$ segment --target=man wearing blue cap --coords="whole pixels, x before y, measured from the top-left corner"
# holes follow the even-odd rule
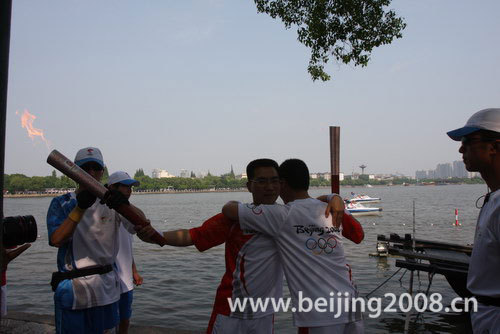
[[[118,231],[122,223],[130,233],[134,233],[133,226],[114,211],[109,203],[119,204],[129,204],[127,198],[117,191],[110,191],[106,205],[101,204],[88,190],[79,187],[76,191],[54,198],[51,203],[47,215],[47,225],[50,245],[58,248],[57,262],[58,272],[54,272],[51,284],[54,292],[56,333],[102,333],[117,326],[118,322],[118,301],[120,297],[120,281],[114,266],[118,250]],[[99,182],[105,169],[101,151],[93,146],[78,150],[74,162]]]
[[[123,224],[119,227],[119,248],[116,260],[117,271],[120,279],[121,293],[119,303],[119,319],[120,319],[118,331],[119,334],[127,334],[129,328],[130,320],[132,313],[133,289],[133,284],[142,285],[143,279],[137,270],[132,251],[132,236],[125,228]],[[131,178],[128,173],[122,171],[118,171],[113,173],[109,176],[107,184],[109,189],[119,191],[128,199],[130,198],[133,186],[139,186],[140,182]]]
[[[477,312],[471,312],[471,319],[474,333],[500,333],[500,190],[500,108],[491,108],[482,110],[472,115],[464,127],[451,131],[447,133],[450,138],[457,141],[461,141],[460,152],[467,170],[471,172],[479,172],[486,183],[490,191],[485,195],[485,199],[478,218],[474,241],[474,245],[470,261],[467,282],[467,287],[479,302]]]

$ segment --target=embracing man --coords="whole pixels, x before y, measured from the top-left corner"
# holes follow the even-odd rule
[[[357,296],[357,291],[352,279],[351,269],[346,260],[340,236],[336,227],[345,219],[343,200],[337,195],[333,195],[332,200],[334,207],[333,219],[325,217],[326,204],[317,199],[311,198],[308,193],[309,183],[309,172],[305,163],[297,159],[288,159],[281,164],[278,171],[281,181],[281,190],[280,195],[286,205],[260,205],[229,202],[223,208],[223,214],[231,220],[238,220],[241,229],[255,231],[274,239],[276,248],[279,254],[295,309],[293,316],[295,326],[299,327],[299,333],[321,334],[332,333],[364,333],[363,324],[360,312],[353,311],[351,307],[344,305]]]

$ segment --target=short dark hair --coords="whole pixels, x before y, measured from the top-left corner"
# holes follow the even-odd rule
[[[279,167],[278,172],[281,179],[287,182],[288,185],[294,190],[308,190],[310,182],[309,170],[306,164],[302,160],[296,159],[288,159],[283,162]]]
[[[265,158],[261,158],[263,159],[257,159],[252,161],[247,165],[246,170],[248,180],[252,180],[255,176],[255,170],[260,167],[272,167],[276,169],[277,172],[279,168],[279,164],[275,161],[271,159]]]

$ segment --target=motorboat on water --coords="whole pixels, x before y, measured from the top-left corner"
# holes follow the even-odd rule
[[[369,195],[361,194],[356,195],[353,193],[350,194],[353,196],[355,196],[350,199],[347,199],[346,202],[349,203],[353,202],[360,203],[377,203],[381,201],[381,198],[376,198],[368,196]]]
[[[368,207],[356,202],[348,202],[346,205],[346,209],[354,216],[362,216],[375,215],[379,215],[383,208]]]

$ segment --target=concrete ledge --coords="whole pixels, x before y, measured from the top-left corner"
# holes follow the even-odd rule
[[[19,312],[9,312],[6,317],[2,317],[0,325],[0,333],[5,334],[51,334],[55,333],[54,319],[53,315],[42,315]],[[132,324],[129,330],[129,334],[201,334],[202,332],[179,330],[153,326],[143,326]]]

